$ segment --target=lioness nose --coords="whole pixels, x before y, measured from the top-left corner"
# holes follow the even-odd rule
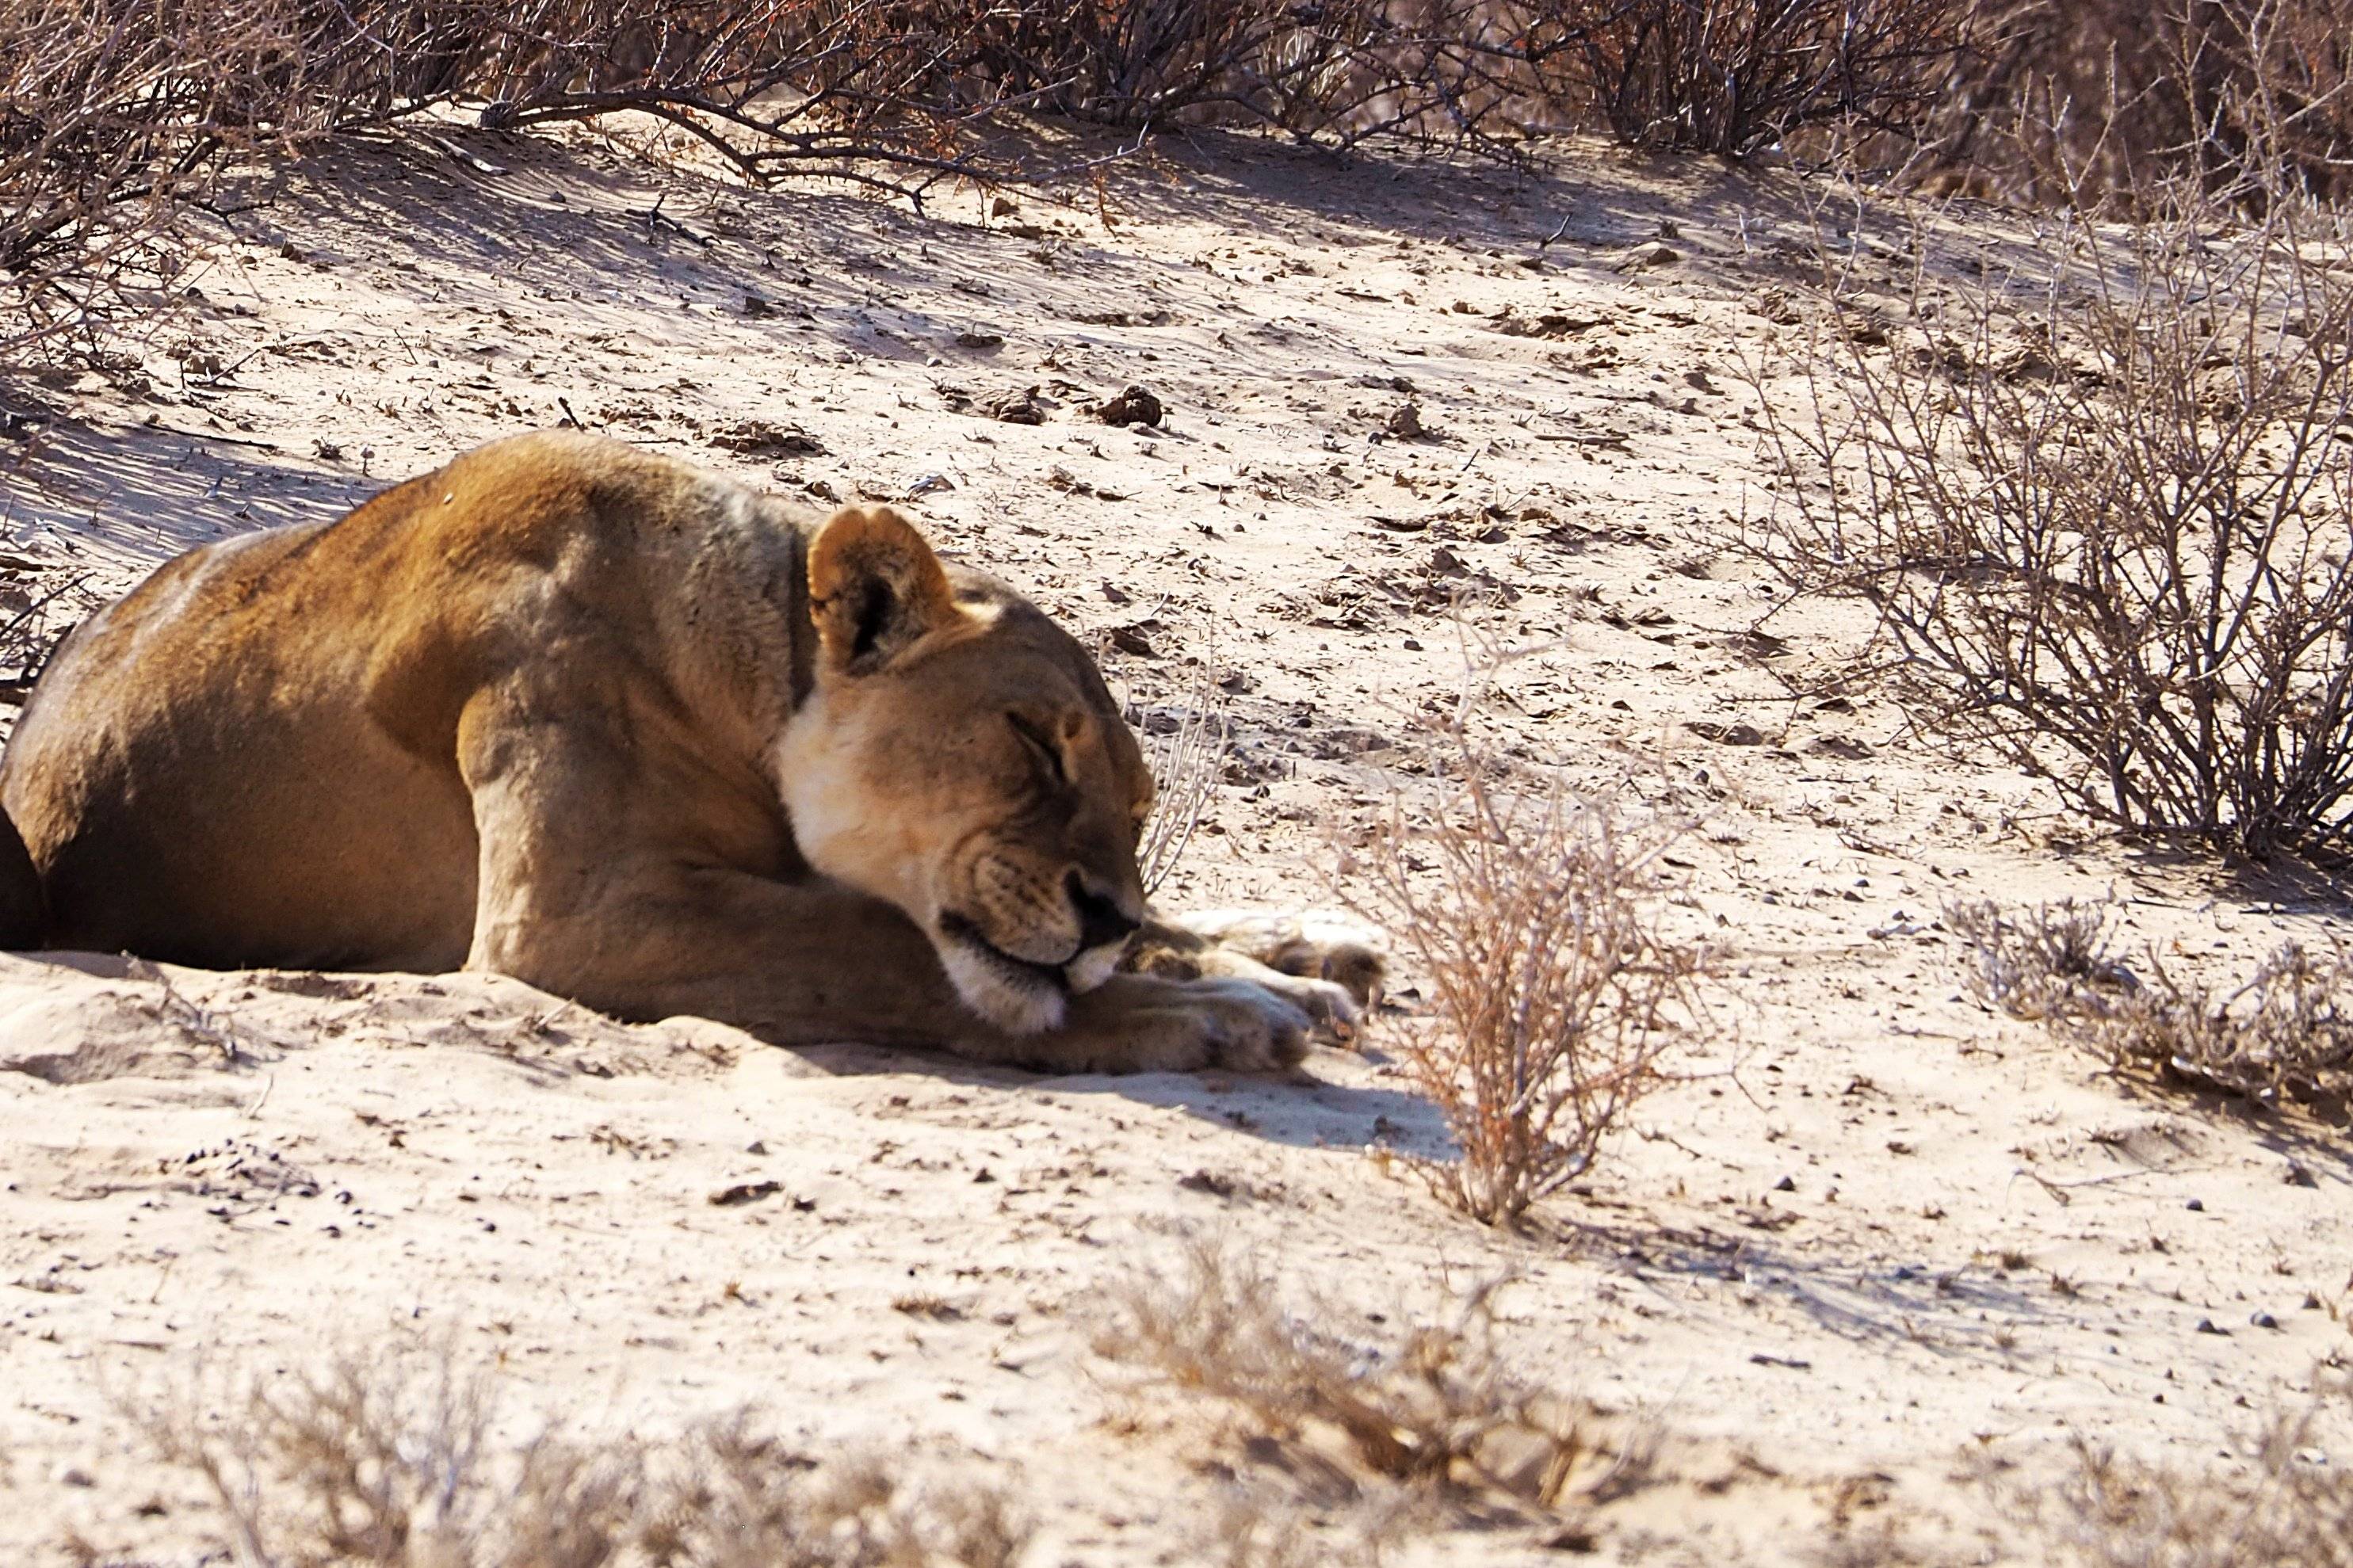
[[[1081,949],[1084,951],[1125,939],[1141,922],[1126,915],[1113,901],[1089,889],[1074,869],[1067,878],[1067,890],[1081,923]]]

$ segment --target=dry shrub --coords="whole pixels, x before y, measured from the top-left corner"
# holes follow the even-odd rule
[[[2273,1105],[2353,1097],[2353,956],[2340,948],[2323,957],[2295,942],[2283,945],[2240,984],[2220,990],[2174,972],[2153,946],[2145,953],[2146,979],[2127,968],[2117,956],[2109,906],[2070,901],[2009,915],[1989,902],[1948,906],[1943,922],[1967,947],[1974,963],[1969,983],[1980,999],[2084,1045],[2118,1070],[2214,1089]]]
[[[1855,595],[1875,611],[1875,636],[1840,674],[1885,680],[1927,726],[1969,757],[1989,753],[2045,779],[2095,819],[2262,858],[2282,850],[2325,858],[2353,849],[2353,451],[2341,436],[2353,418],[2353,226],[2275,181],[2258,220],[2236,221],[2243,193],[2176,185],[2168,216],[2126,228],[2065,215],[2042,231],[2039,256],[1944,277],[1929,270],[1942,238],[1932,216],[1856,205],[1837,237],[1822,230],[1833,307],[1803,346],[1804,396],[1792,398],[1751,363],[1781,484],[1748,541],[1796,595]],[[1894,256],[1894,294],[1873,274]]]
[[[1930,162],[1955,184],[1989,194],[2075,205],[2124,205],[2180,176],[2225,182],[2274,159],[2313,194],[2341,196],[2353,145],[2353,99],[2348,99],[2347,37],[2353,22],[2349,0],[1977,0],[1978,25],[1952,91],[1926,131]]]
[[[325,6],[292,0],[0,0],[0,353],[66,337],[86,347],[109,320],[155,305],[185,260],[174,221],[234,162],[294,152],[327,134],[456,107],[474,110],[485,127],[510,128],[633,110],[665,120],[757,182],[810,167],[917,195],[939,178],[1020,179],[1056,174],[1062,162],[990,137],[1018,113],[1049,112],[1126,127],[1217,120],[1277,124],[1303,134],[1374,130],[1373,100],[1388,101],[1387,121],[1412,121],[1392,68],[1371,48],[1396,32],[1380,0],[1298,7],[1274,0],[1184,0],[1155,5],[1109,0],[1013,0],[982,8],[932,0],[371,0]]]
[[[1661,932],[1645,893],[1675,835],[1664,826],[1630,826],[1609,798],[1583,798],[1548,776],[1512,780],[1468,742],[1426,812],[1398,799],[1370,848],[1351,856],[1349,896],[1357,910],[1388,931],[1399,957],[1426,978],[1435,1018],[1409,1036],[1400,1052],[1418,1089],[1440,1109],[1461,1151],[1458,1160],[1419,1163],[1435,1192],[1490,1225],[1517,1220],[1533,1204],[1583,1176],[1599,1157],[1605,1139],[1644,1096],[1671,1079],[1662,1063],[1693,1013],[1694,984],[1707,955]]]
[[[1530,0],[1523,51],[1536,81],[1583,121],[1598,121],[1627,142],[1740,156],[1818,124],[1909,135],[1941,100],[1972,29],[1969,0]]]
[[[1739,153],[1826,118],[1905,124],[1948,45],[1958,0],[1005,0],[983,7],[934,0],[366,0],[327,5],[284,0],[0,0],[0,353],[63,339],[89,353],[109,321],[158,305],[184,269],[187,249],[178,221],[228,165],[298,150],[336,132],[458,110],[501,130],[631,110],[661,119],[756,183],[813,169],[921,197],[938,180],[1049,180],[1088,167],[1007,134],[1024,115],[1047,114],[1139,132],[1204,123],[1263,126],[1343,148],[1382,133],[1507,153],[1527,133],[1598,120],[1631,140]]]
[[[1950,903],[1942,910],[1942,924],[1966,946],[1971,965],[1967,983],[1978,999],[2023,1020],[2063,1020],[2090,1005],[2086,998],[2126,993],[2139,984],[2116,955],[2113,903],[2069,899],[2009,917],[1991,900]]]
[[[2324,1415],[2331,1404],[2353,1415],[2353,1402],[2342,1379],[2303,1413],[2279,1417],[2251,1446],[2246,1465],[2229,1468],[2211,1464],[2198,1469],[2131,1461],[2081,1436],[2075,1439],[2073,1473],[2048,1488],[1996,1487],[1996,1499],[2009,1517],[2028,1521],[2062,1561],[2092,1568],[2353,1568],[2353,1487],[2348,1487],[2339,1453],[2342,1440],[2353,1436],[2340,1419],[2327,1449],[2322,1448]]]
[[[1360,1476],[1554,1507],[1629,1484],[1650,1459],[1646,1433],[1616,1431],[1590,1407],[1515,1373],[1498,1352],[1492,1301],[1503,1280],[1490,1281],[1454,1300],[1451,1321],[1416,1325],[1383,1345],[1366,1345],[1334,1337],[1280,1306],[1274,1281],[1211,1242],[1195,1242],[1180,1273],[1136,1275],[1113,1295],[1113,1318],[1096,1338],[1097,1352],[1241,1411],[1257,1436],[1332,1457]]]
[[[501,1439],[497,1386],[490,1377],[396,1356],[387,1363],[345,1359],[322,1374],[253,1380],[204,1395],[191,1390],[143,1417],[162,1459],[202,1476],[226,1516],[240,1561],[259,1568],[327,1563],[403,1568],[601,1568],[606,1564],[679,1568],[1009,1568],[1028,1543],[1029,1526],[1003,1493],[969,1480],[912,1487],[899,1468],[868,1458],[818,1466],[736,1421],[710,1425],[671,1443],[572,1436],[552,1425],[521,1444]]]

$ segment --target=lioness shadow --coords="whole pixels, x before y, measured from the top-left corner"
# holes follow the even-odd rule
[[[1213,1125],[1297,1148],[1360,1148],[1376,1143],[1409,1154],[1440,1157],[1451,1153],[1453,1146],[1438,1109],[1428,1101],[1398,1090],[1336,1082],[1317,1073],[1345,1058],[1338,1051],[1316,1050],[1295,1074],[1249,1075],[1226,1072],[1052,1075],[978,1064],[942,1053],[902,1048],[840,1045],[789,1048],[796,1058],[828,1075],[849,1077],[921,1072],[944,1084],[995,1090],[1050,1090],[1057,1094],[1113,1096],[1143,1106],[1178,1110]]]

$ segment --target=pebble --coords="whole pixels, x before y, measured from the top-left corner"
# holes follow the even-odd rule
[[[1150,390],[1139,385],[1130,385],[1115,397],[1103,404],[1098,411],[1098,416],[1103,423],[1121,426],[1134,425],[1156,426],[1162,424],[1166,414],[1161,400]]]

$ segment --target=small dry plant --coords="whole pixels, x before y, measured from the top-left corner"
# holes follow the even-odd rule
[[[2096,820],[2246,854],[2353,854],[2353,215],[2307,199],[2284,167],[2248,153],[2244,166],[2273,171],[2220,189],[2185,178],[2147,195],[2151,221],[2117,226],[2068,212],[2041,226],[2034,252],[1960,257],[1935,213],[1865,199],[1820,214],[1820,255],[1832,304],[1799,352],[1799,395],[1751,363],[1780,485],[1746,540],[1796,596],[1855,596],[1874,611],[1874,636],[1837,673],[1888,685],[1927,729],[1967,757],[1991,755],[2044,779]]]
[[[743,1419],[702,1427],[671,1443],[569,1436],[554,1426],[522,1442],[501,1439],[497,1384],[488,1376],[396,1356],[386,1363],[348,1359],[318,1374],[251,1381],[205,1395],[191,1391],[140,1415],[162,1459],[203,1477],[227,1520],[240,1563],[261,1568],[333,1563],[380,1568],[1010,1568],[1028,1542],[1029,1527],[999,1490],[953,1477],[930,1487],[908,1485],[901,1468],[867,1458],[818,1465],[759,1435]]]
[[[1193,693],[1171,731],[1145,741],[1155,784],[1154,805],[1138,844],[1137,856],[1145,892],[1149,896],[1164,883],[1187,850],[1206,813],[1221,775],[1230,728],[1227,695],[1216,678],[1214,658],[1205,657]]]
[[[1980,999],[2085,1046],[2118,1070],[2198,1086],[2274,1104],[2353,1097],[2353,957],[2340,948],[2324,957],[2294,942],[2281,946],[2238,985],[2221,991],[2173,971],[2153,947],[2146,953],[2147,979],[2136,974],[2118,959],[2109,906],[2070,901],[2008,914],[1990,902],[1947,906],[1943,922],[1966,945],[1974,963],[1970,985]]]
[[[1694,982],[1707,962],[1704,949],[1666,937],[1656,923],[1646,891],[1676,833],[1670,826],[1630,824],[1611,799],[1581,797],[1550,776],[1513,782],[1470,742],[1461,741],[1459,760],[1425,813],[1398,797],[1369,848],[1350,855],[1348,895],[1358,910],[1389,931],[1398,956],[1426,977],[1435,1016],[1400,1048],[1417,1088],[1441,1110],[1460,1150],[1459,1159],[1419,1164],[1435,1191],[1479,1221],[1515,1222],[1533,1204],[1585,1175],[1633,1105],[1672,1079],[1663,1062],[1695,1011]]]
[[[1520,1376],[1503,1361],[1496,1342],[1492,1299],[1504,1281],[1491,1281],[1458,1297],[1448,1321],[1421,1323],[1377,1346],[1339,1338],[1282,1309],[1274,1281],[1210,1241],[1195,1242],[1180,1272],[1134,1276],[1113,1297],[1113,1318],[1096,1338],[1097,1352],[1241,1411],[1256,1436],[1331,1457],[1359,1476],[1525,1501],[1548,1508],[1630,1485],[1651,1457],[1647,1432],[1620,1430],[1582,1403]]]
[[[2088,1568],[2353,1568],[2353,1487],[2347,1486],[2340,1443],[2353,1435],[2342,1422],[2325,1448],[2322,1419],[2332,1404],[2353,1415],[2353,1401],[2341,1379],[2303,1413],[2279,1416],[2251,1447],[2247,1463],[2232,1468],[2213,1464],[2196,1470],[2128,1460],[2079,1435],[2071,1475],[2047,1489],[1996,1486],[1996,1498],[2006,1514],[2029,1521],[2063,1562]]]

